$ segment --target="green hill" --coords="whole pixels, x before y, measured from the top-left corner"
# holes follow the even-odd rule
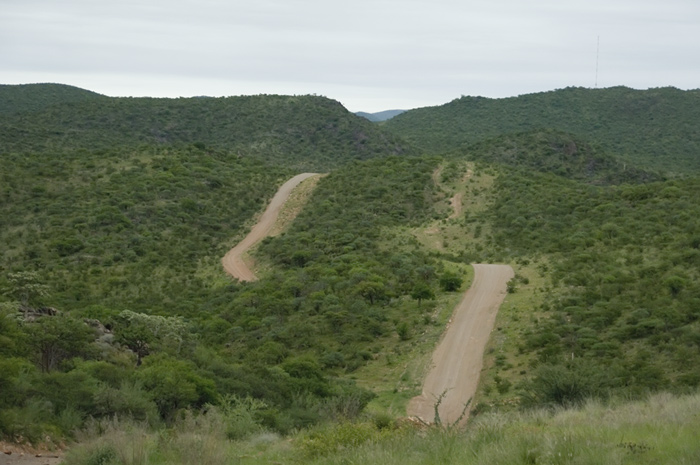
[[[403,449],[429,435],[440,464],[471,452],[461,441],[484,434],[483,450],[499,447],[515,409],[580,407],[590,401],[615,404],[663,391],[679,394],[695,393],[700,385],[700,236],[700,183],[685,159],[662,158],[667,169],[687,175],[668,179],[626,161],[596,133],[549,128],[484,128],[478,137],[456,141],[457,132],[445,136],[444,156],[418,156],[396,136],[344,110],[336,101],[318,97],[269,96],[179,99],[114,99],[62,88],[74,97],[45,98],[52,86],[36,86],[38,93],[0,117],[0,386],[0,436],[58,442],[84,429],[106,433],[79,463],[115,463],[122,448],[108,442],[137,431],[166,463],[169,451],[197,452],[208,439],[235,440],[253,457],[269,444],[276,444],[269,461],[362,460],[378,448]],[[509,262],[516,272],[494,330],[474,404],[474,429],[465,433],[412,432],[395,426],[407,400],[418,392],[429,355],[469,278],[470,263]],[[220,257],[244,235],[278,185],[304,167],[329,167],[284,233],[264,240],[252,254],[262,279],[251,283],[232,282],[221,270]],[[531,423],[517,418],[515,452],[526,463],[570,452],[582,464],[592,454],[583,450],[591,439],[613,457],[654,459],[674,448],[645,434],[606,442],[588,431],[574,439],[557,428],[562,418]],[[598,91],[568,89],[530,98],[618,94],[650,97],[625,89]],[[552,427],[545,446],[529,431]],[[695,95],[662,88],[660,95]]]
[[[463,97],[441,106],[410,110],[386,122],[384,127],[431,153],[441,153],[504,134],[544,129],[552,129],[573,134],[638,167],[681,173],[700,172],[700,130],[695,122],[700,119],[700,90],[684,91],[673,88],[660,88],[641,91],[622,87],[603,89],[570,88],[503,99],[493,99],[478,97]]]
[[[0,117],[0,151],[55,153],[79,148],[94,151],[120,146],[197,144],[304,170],[321,170],[336,166],[350,160],[414,153],[409,146],[366,120],[350,113],[337,102],[323,97],[266,95],[220,98],[201,97],[172,99],[99,97],[54,99],[55,104],[38,104],[52,100],[46,96],[58,89],[65,94],[77,92],[72,88],[36,85],[21,92],[12,86],[0,89],[0,98],[8,101],[8,112]]]
[[[0,115],[14,115],[22,113],[27,113],[39,111],[51,106],[70,103],[84,102],[90,100],[98,100],[106,98],[99,94],[75,87],[59,84],[37,84],[15,85],[4,85],[0,84]]]

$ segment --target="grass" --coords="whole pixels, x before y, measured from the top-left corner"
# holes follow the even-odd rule
[[[657,394],[645,400],[630,403],[606,404],[591,401],[579,409],[545,410],[485,414],[471,419],[464,429],[445,430],[398,423],[384,423],[370,417],[356,422],[324,425],[283,438],[266,432],[256,434],[243,441],[229,441],[221,432],[221,418],[214,415],[186,416],[169,430],[151,432],[139,426],[115,421],[100,424],[85,434],[84,441],[70,450],[64,460],[65,465],[112,464],[212,464],[225,463],[247,465],[277,463],[298,464],[365,464],[380,463],[388,465],[437,464],[451,463],[488,465],[513,464],[609,465],[666,464],[687,465],[700,463],[700,394],[677,397],[667,394]]]

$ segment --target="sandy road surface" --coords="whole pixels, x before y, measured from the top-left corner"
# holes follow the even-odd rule
[[[307,178],[317,175],[314,173],[302,173],[292,178],[283,184],[272,199],[270,203],[258,222],[244,239],[234,247],[223,257],[222,262],[224,268],[227,273],[241,281],[254,281],[258,279],[243,260],[243,255],[253,246],[269,234],[277,218],[281,208],[295,187]]]
[[[451,323],[433,354],[431,367],[424,382],[422,394],[412,399],[407,408],[408,415],[418,417],[427,422],[434,422],[434,406],[438,397],[444,392],[447,392],[439,408],[440,418],[444,425],[454,423],[459,417],[467,401],[474,396],[482,367],[484,350],[494,325],[497,312],[506,294],[506,284],[515,274],[509,265],[476,264],[474,280],[471,287],[454,310]]]
[[[21,445],[4,442],[0,442],[0,465],[56,465],[60,463],[62,459],[63,452],[59,451],[49,451],[34,449],[30,447]]]
[[[52,452],[50,452],[45,455],[40,453],[38,457],[34,454],[29,454],[13,453],[11,456],[0,452],[0,465],[56,465],[61,463],[62,458],[56,455]]]

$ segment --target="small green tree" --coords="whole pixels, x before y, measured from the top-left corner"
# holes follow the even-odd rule
[[[450,271],[446,271],[446,272],[442,274],[439,280],[440,285],[443,291],[448,292],[455,292],[459,290],[462,285],[463,281],[462,276],[454,272]]]
[[[379,277],[375,275],[373,280],[362,281],[355,286],[355,292],[367,300],[373,305],[376,302],[387,299],[387,295],[384,283],[380,279]]]
[[[424,283],[420,282],[420,283],[416,284],[411,293],[412,298],[418,301],[418,305],[420,306],[423,300],[431,300],[435,299],[435,294],[431,287]]]
[[[179,317],[166,317],[155,315],[149,315],[125,310],[120,313],[116,320],[115,332],[116,336],[115,340],[135,353],[137,357],[137,366],[141,365],[144,357],[148,355],[154,350],[165,351],[177,355],[186,341],[188,335],[186,323]]]
[[[34,322],[26,323],[26,330],[28,334],[28,344],[34,349],[38,365],[42,371],[47,373],[57,369],[61,361],[78,356],[86,356],[90,351],[89,344],[94,341],[94,331],[82,321],[68,316],[59,315],[42,317]]]
[[[49,295],[49,287],[41,282],[38,273],[34,272],[22,271],[24,272],[9,273],[7,279],[10,285],[9,289],[6,289],[5,294],[19,302],[22,310],[26,311],[32,306],[37,304],[38,300]]]
[[[218,396],[214,382],[210,379],[204,377],[197,372],[196,368],[192,362],[180,360],[164,355],[158,355],[147,359],[137,376],[157,406],[162,418],[166,419],[171,418],[179,409],[191,407],[200,407],[208,403],[215,403]]]

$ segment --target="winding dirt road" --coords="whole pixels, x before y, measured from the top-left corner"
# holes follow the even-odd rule
[[[507,283],[515,274],[509,265],[474,264],[475,274],[473,284],[455,308],[451,322],[433,354],[430,370],[424,382],[422,394],[412,399],[407,408],[407,415],[432,423],[435,418],[434,406],[441,393],[446,393],[439,407],[439,415],[443,424],[451,424],[458,420],[467,401],[474,396],[482,367],[484,350],[494,325],[497,312],[506,294]]]
[[[241,281],[255,281],[257,278],[244,261],[243,256],[246,252],[258,242],[268,235],[273,227],[281,209],[295,187],[303,181],[308,178],[316,175],[316,173],[302,173],[290,179],[281,186],[262,215],[258,222],[251,230],[248,235],[225,255],[222,260],[223,267],[227,273]]]

